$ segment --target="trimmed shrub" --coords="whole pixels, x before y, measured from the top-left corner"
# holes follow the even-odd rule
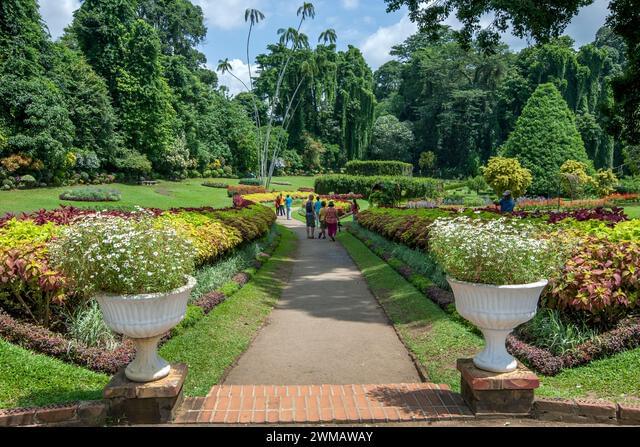
[[[227,193],[229,197],[233,197],[233,195],[237,194],[244,195],[255,194],[266,193],[266,189],[260,186],[240,185],[237,186],[231,185],[227,189]]]
[[[545,195],[558,192],[558,175],[564,162],[570,159],[585,163],[589,162],[582,139],[576,126],[575,117],[558,90],[552,83],[540,84],[528,101],[505,145],[499,151],[501,156],[516,158],[521,162],[524,167],[530,170],[533,176],[531,192],[535,194]]]
[[[322,195],[331,193],[340,194],[354,193],[369,197],[377,185],[385,185],[385,188],[394,188],[395,184],[401,189],[403,197],[407,199],[412,198],[420,198],[427,197],[431,198],[441,196],[443,191],[443,183],[438,180],[427,178],[418,178],[382,176],[365,176],[343,175],[338,174],[319,177],[315,179],[315,192]]]
[[[262,184],[260,180],[259,179],[247,178],[243,178],[245,179],[240,179],[239,182],[240,185],[257,186],[262,186]]]
[[[60,200],[95,202],[115,202],[121,200],[121,193],[117,190],[109,190],[98,188],[92,188],[88,187],[86,188],[79,188],[65,191],[59,195]]]
[[[412,176],[413,170],[413,164],[396,161],[363,161],[355,160],[353,161],[349,161],[345,166],[345,172],[347,175],[366,176]]]
[[[228,184],[220,182],[204,182],[202,185],[202,186],[214,188],[226,189],[230,186]]]

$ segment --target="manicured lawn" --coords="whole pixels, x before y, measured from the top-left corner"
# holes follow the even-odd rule
[[[459,391],[459,374],[455,367],[456,358],[471,357],[482,348],[483,341],[467,327],[443,311],[416,289],[385,262],[368,249],[363,243],[350,234],[344,232],[339,235],[339,239],[361,269],[370,288],[380,301],[403,340],[425,368],[432,382],[448,384],[452,389]],[[640,397],[640,349],[635,349],[593,362],[585,366],[566,370],[553,377],[540,376],[542,385],[536,394],[549,397],[582,397],[621,400],[630,397]]]
[[[231,201],[225,189],[202,187],[203,179],[190,179],[180,182],[161,181],[157,186],[145,186],[121,184],[101,185],[96,187],[119,190],[122,194],[122,200],[118,202],[101,202],[97,203],[85,202],[63,201],[58,199],[59,193],[74,187],[44,188],[25,190],[0,191],[0,215],[9,212],[31,211],[43,208],[48,209],[55,208],[61,205],[71,205],[79,207],[98,207],[102,208],[139,206],[144,207],[153,207],[165,209],[175,207],[190,207],[211,206],[217,208],[231,206]],[[274,181],[284,181],[292,183],[292,186],[286,186],[272,185],[272,189],[281,191],[290,190],[296,190],[302,186],[313,187],[314,177],[274,177]],[[233,179],[206,179],[229,184],[238,184],[239,180]]]
[[[110,377],[43,355],[34,353],[0,339],[0,408],[40,406],[77,400],[92,400],[101,398],[103,388],[107,383]]]
[[[629,206],[625,207],[625,213],[630,217],[636,219],[640,219],[640,205],[636,205],[638,206]]]
[[[623,400],[630,396],[640,398],[640,355],[640,348],[620,353],[607,358],[592,362],[586,366],[564,370],[555,377],[542,377],[542,385],[537,392],[538,395],[556,397],[577,397],[604,398],[612,400]]]
[[[185,386],[185,393],[189,396],[205,396],[211,387],[217,383],[239,355],[245,351],[276,303],[289,276],[292,265],[291,257],[295,249],[297,239],[291,231],[283,227],[278,227],[282,234],[281,243],[272,256],[248,284],[226,301],[215,308],[212,312],[183,334],[168,341],[160,350],[162,356],[172,362],[184,362],[190,367]]]

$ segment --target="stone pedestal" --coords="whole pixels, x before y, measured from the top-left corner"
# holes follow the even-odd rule
[[[481,370],[475,367],[472,359],[458,359],[457,368],[461,374],[461,392],[466,403],[477,416],[528,416],[532,410],[534,398],[534,390],[539,387],[539,379],[534,373],[519,363],[515,371],[508,373],[495,373]]]
[[[186,364],[171,365],[169,376],[159,380],[145,383],[133,382],[126,377],[123,369],[118,372],[104,389],[103,396],[109,403],[109,417],[117,423],[142,424],[156,424],[169,422],[174,418],[174,413],[183,401],[183,385],[188,369]]]

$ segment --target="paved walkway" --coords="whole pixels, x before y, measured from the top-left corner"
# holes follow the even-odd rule
[[[340,243],[327,240],[307,239],[305,225],[296,220],[278,219],[280,223],[294,230],[300,240],[289,285],[285,289],[277,306],[271,314],[268,323],[224,380],[224,385],[242,385],[375,384],[420,383],[420,377],[406,350],[367,285],[359,270]]]

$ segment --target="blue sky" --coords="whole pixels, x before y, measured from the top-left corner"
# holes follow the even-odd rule
[[[386,3],[382,0],[315,0],[316,18],[303,26],[303,31],[308,34],[311,43],[316,43],[319,33],[328,28],[334,28],[338,36],[338,48],[343,49],[350,44],[360,48],[370,66],[375,69],[390,59],[388,52],[392,46],[403,41],[417,30],[416,26],[408,19],[406,10],[386,14]],[[244,12],[246,8],[257,8],[265,14],[266,18],[255,30],[252,40],[252,57],[266,49],[267,44],[277,39],[276,29],[297,25],[296,10],[303,1],[281,0],[191,0],[202,7],[208,31],[207,37],[200,49],[207,57],[209,66],[215,68],[219,59],[229,58],[236,74],[243,79],[247,78],[248,68],[246,61],[245,46],[248,27],[244,22]],[[590,6],[582,9],[569,26],[565,33],[574,38],[577,46],[592,42],[598,28],[604,24],[607,14],[608,0],[597,0]],[[79,7],[80,0],[39,0],[43,17],[54,39],[60,36],[72,19],[72,12]],[[228,75],[220,76],[220,82],[229,87],[232,94],[241,90],[240,84]],[[515,51],[527,46],[527,42],[506,34],[503,39]],[[451,17],[447,23],[455,27],[459,24]]]

